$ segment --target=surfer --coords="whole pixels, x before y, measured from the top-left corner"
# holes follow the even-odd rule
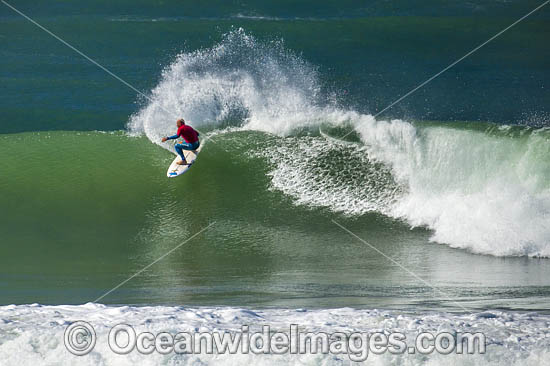
[[[176,134],[172,136],[162,138],[162,143],[168,140],[177,139],[178,137],[182,137],[184,141],[179,142],[175,145],[175,149],[178,154],[182,160],[176,163],[179,165],[187,165],[187,164],[183,150],[195,150],[199,148],[200,144],[198,137],[200,133],[188,125],[186,125],[183,118],[177,121],[177,125],[178,129]]]

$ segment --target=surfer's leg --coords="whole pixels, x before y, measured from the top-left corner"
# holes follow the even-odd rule
[[[192,151],[198,149],[198,148],[200,145],[199,141],[198,141],[194,143],[190,143],[183,141],[182,142],[176,145],[176,149],[178,149],[178,145],[180,150],[185,150]],[[180,155],[181,157],[181,154]]]
[[[194,143],[190,143],[183,141],[182,142],[175,145],[176,152],[178,153],[182,160],[182,161],[177,163],[180,165],[186,165],[188,164],[186,160],[184,153],[183,155],[183,150],[193,151],[194,150],[198,149],[198,148],[200,144],[198,141]]]
[[[183,153],[184,148],[186,150],[183,144],[177,144],[176,143],[175,148],[176,151],[183,161],[185,161],[185,155]]]

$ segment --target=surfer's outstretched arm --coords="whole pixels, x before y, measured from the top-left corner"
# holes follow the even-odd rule
[[[179,137],[177,133],[176,135],[165,137],[162,139],[162,142],[164,142],[168,140],[177,139]]]

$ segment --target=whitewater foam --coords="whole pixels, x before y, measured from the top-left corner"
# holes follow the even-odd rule
[[[498,133],[489,130],[479,131],[441,126],[414,127],[409,123],[401,121],[384,122],[368,120],[356,125],[371,157],[389,165],[397,178],[406,183],[407,193],[391,207],[392,216],[404,218],[414,226],[426,226],[434,230],[432,240],[456,247],[469,249],[475,252],[496,255],[550,256],[550,202],[548,134],[544,131],[530,131],[522,136],[513,132],[495,129]]]
[[[370,211],[377,211],[405,221],[411,225],[427,227],[433,230],[432,240],[479,253],[501,256],[550,256],[550,157],[548,131],[489,127],[479,130],[463,125],[459,128],[436,125],[417,126],[401,120],[377,121],[373,117],[346,112],[347,121],[353,124],[364,145],[340,145],[330,140],[308,137],[293,138],[265,151],[275,168],[271,172],[273,187],[294,197],[296,203],[324,207],[351,215],[360,215]],[[335,121],[338,126],[343,121]]]
[[[31,305],[13,305],[0,307],[0,318],[3,324],[0,333],[0,357],[3,365],[69,364],[90,365],[114,364],[119,365],[197,365],[253,364],[258,365],[346,365],[350,363],[346,355],[296,354],[273,355],[237,354],[202,354],[194,355],[174,354],[162,355],[157,353],[142,355],[135,351],[125,355],[113,354],[107,343],[109,328],[121,323],[131,325],[138,333],[148,331],[153,333],[168,332],[172,334],[183,332],[240,331],[241,325],[250,325],[251,332],[260,331],[262,324],[281,331],[287,331],[291,324],[298,324],[301,330],[315,332],[402,332],[412,341],[419,332],[482,332],[486,335],[487,354],[413,355],[370,354],[367,360],[368,364],[381,365],[407,364],[412,366],[429,364],[440,365],[541,365],[550,362],[548,350],[550,343],[550,316],[531,313],[489,312],[469,314],[425,313],[412,315],[380,310],[358,310],[347,308],[318,310],[296,309],[271,309],[261,310],[227,307],[208,308],[109,306],[92,303],[78,306],[66,305],[51,306]],[[77,320],[87,321],[94,327],[97,337],[96,346],[90,354],[83,356],[72,355],[65,349],[63,337],[67,326]]]

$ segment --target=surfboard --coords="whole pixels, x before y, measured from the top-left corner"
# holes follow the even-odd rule
[[[185,151],[184,149],[184,155],[188,164],[189,165],[180,165],[176,164],[182,159],[178,154],[169,167],[167,173],[167,177],[172,178],[177,177],[181,175],[189,170],[196,160],[198,155],[202,148],[203,144],[200,144],[199,148],[195,150]]]

